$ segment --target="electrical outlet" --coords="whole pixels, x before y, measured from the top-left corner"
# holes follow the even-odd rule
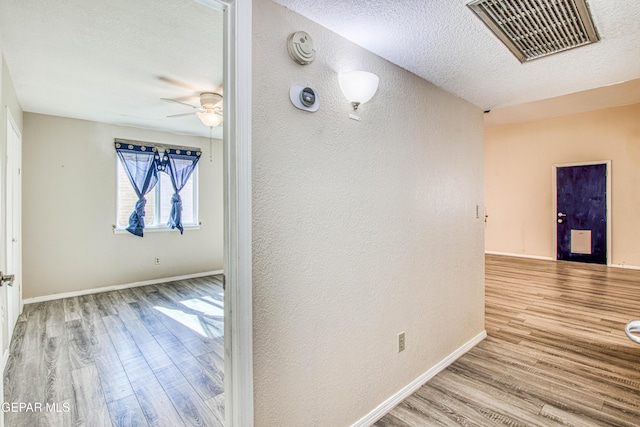
[[[405,350],[405,332],[402,332],[398,334],[398,352],[401,352]]]
[[[160,259],[161,258],[157,257],[153,260],[155,261],[155,265],[159,265],[160,263]]]

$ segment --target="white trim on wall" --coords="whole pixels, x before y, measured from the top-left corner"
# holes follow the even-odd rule
[[[373,424],[389,412],[396,406],[411,395],[431,379],[470,350],[487,337],[486,331],[483,331],[446,357],[441,361],[390,397],[369,413],[359,420],[354,423],[351,427],[367,427]]]
[[[226,277],[224,325],[225,361],[225,427],[250,427],[254,426],[253,359],[252,267],[252,164],[251,160],[252,140],[252,0],[217,0],[225,6],[224,15],[224,83],[225,105],[224,160],[224,269]]]
[[[635,270],[640,270],[640,266],[629,265],[625,264],[610,264],[609,267],[616,268],[626,269]]]
[[[612,266],[612,246],[611,242],[612,236],[612,196],[611,191],[612,187],[611,182],[611,160],[603,160],[601,161],[594,161],[570,163],[556,164],[552,166],[552,199],[553,217],[552,221],[553,231],[553,247],[552,249],[554,257],[553,259],[557,259],[557,209],[557,168],[561,167],[584,166],[606,164],[606,187],[607,209],[606,215],[607,227],[607,237],[606,248],[607,266]]]
[[[223,270],[216,270],[214,271],[210,271],[191,274],[164,278],[154,279],[117,285],[87,289],[82,290],[36,297],[23,300],[23,304],[29,304],[54,300],[67,298],[85,295],[112,291],[130,288],[164,283],[202,277],[223,274]]]

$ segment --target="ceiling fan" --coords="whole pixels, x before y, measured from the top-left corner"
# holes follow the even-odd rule
[[[222,101],[223,99],[222,95],[212,92],[204,92],[199,95],[200,103],[200,107],[174,99],[168,98],[161,98],[161,100],[177,103],[190,107],[196,110],[192,112],[172,115],[166,117],[179,117],[191,115],[196,115],[205,126],[212,127],[218,126],[222,123],[223,119]]]

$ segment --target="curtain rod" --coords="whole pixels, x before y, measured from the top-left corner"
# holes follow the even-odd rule
[[[187,151],[191,151],[202,152],[202,149],[198,147],[194,147],[182,146],[168,144],[143,141],[132,140],[119,138],[114,138],[114,142],[120,142],[125,144],[129,144],[147,146],[154,147],[160,149],[174,149]]]

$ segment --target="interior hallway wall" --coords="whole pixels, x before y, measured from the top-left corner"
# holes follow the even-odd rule
[[[640,104],[619,107],[537,121],[485,129],[485,193],[488,219],[486,227],[486,251],[553,258],[555,253],[553,243],[554,223],[557,219],[553,207],[553,165],[581,162],[611,160],[612,202],[612,250],[610,262],[616,265],[635,266],[640,267],[640,230],[637,226],[638,212],[640,204]]]
[[[209,162],[209,139],[45,115],[25,113],[23,143],[23,246],[24,298],[29,298],[217,270],[223,269],[223,195],[222,140],[213,140],[213,162]],[[166,232],[145,232],[143,239],[128,233],[114,234],[112,227],[116,220],[116,155],[113,138],[119,138],[179,145],[201,147],[204,153],[198,164],[200,230],[186,230],[182,236],[177,230]],[[160,257],[160,265],[155,265],[155,257]]]
[[[255,426],[346,426],[352,424],[484,330],[483,219],[476,217],[476,204],[483,210],[483,111],[367,51],[303,17],[269,1],[253,1],[253,249]],[[352,108],[339,89],[337,72],[352,69],[372,71],[381,77],[377,95],[356,111],[363,121],[349,120]],[[302,30],[311,34],[318,50],[314,63],[302,67],[289,57],[286,45],[290,33]],[[319,91],[320,109],[315,114],[295,109],[288,97],[292,84],[306,84]],[[398,354],[397,334],[406,331],[406,350]]]

